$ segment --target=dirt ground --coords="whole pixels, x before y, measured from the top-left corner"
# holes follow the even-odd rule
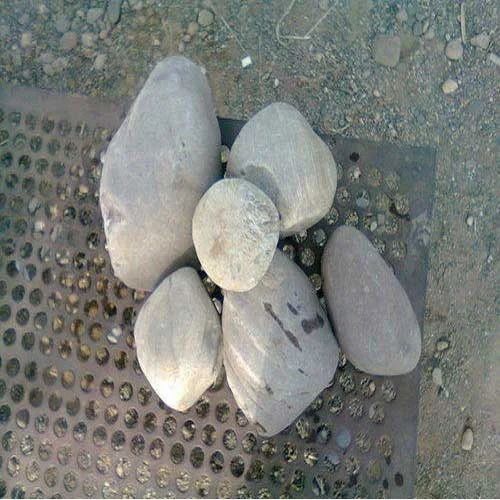
[[[500,406],[499,397],[500,363],[498,259],[498,199],[500,194],[497,139],[499,58],[498,30],[499,6],[497,0],[465,1],[462,9],[466,40],[462,56],[452,61],[444,54],[447,41],[461,37],[461,2],[454,0],[408,0],[404,1],[348,0],[251,0],[213,0],[213,4],[176,0],[13,0],[0,2],[0,79],[8,83],[104,97],[133,97],[155,63],[166,55],[180,52],[205,66],[214,91],[219,115],[246,119],[271,101],[288,101],[302,111],[316,128],[351,136],[434,146],[438,152],[436,194],[431,243],[431,266],[429,275],[420,396],[420,406],[417,496],[422,497],[500,497]],[[373,58],[374,37],[383,33],[400,35],[402,53],[395,67],[379,65]],[[464,428],[472,428],[474,441],[470,451],[461,449]],[[472,36],[483,33],[489,37],[483,48],[471,44]],[[446,95],[441,84],[450,77],[459,87]],[[208,25],[187,27],[198,19],[200,9],[209,8],[200,20]],[[324,19],[308,37],[303,37],[323,15]],[[241,59],[250,55],[252,64],[243,69]],[[277,22],[280,34],[300,37],[277,39]],[[290,13],[279,21],[291,5]]]

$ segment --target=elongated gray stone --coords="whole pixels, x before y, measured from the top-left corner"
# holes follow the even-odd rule
[[[185,267],[178,270],[163,280],[141,308],[135,326],[134,332],[138,359],[143,372],[153,388],[165,404],[179,411],[187,411],[215,381],[222,363],[222,340],[220,319],[196,271],[191,268]]]
[[[224,292],[224,298],[222,318],[224,345],[224,361],[228,382],[236,401],[249,420],[258,424],[262,435],[274,435],[291,424],[332,380],[338,363],[339,351],[325,312],[321,307],[311,283],[299,267],[278,250],[275,254],[268,272],[256,287],[246,293]]]
[[[302,231],[318,222],[331,208],[336,188],[337,178],[336,164],[328,147],[314,132],[306,120],[297,109],[287,103],[273,103],[252,117],[242,129],[235,141],[230,153],[227,168],[227,175],[244,178],[255,184],[267,194],[275,204],[281,217],[280,234],[285,236]]]
[[[111,142],[105,155],[100,191],[100,202],[108,248],[114,273],[128,286],[151,291],[162,277],[195,259],[191,230],[192,217],[197,204],[203,194],[220,176],[220,133],[208,82],[198,66],[183,57],[169,57],[157,64],[132,106],[128,115]]]
[[[197,254],[203,268],[214,282],[225,290],[246,291],[256,286],[267,270],[273,257],[279,237],[279,216],[276,208],[268,196],[257,187],[243,179],[224,179],[213,185],[204,195],[197,206],[193,219],[193,239]]]
[[[412,371],[418,363],[421,351],[421,336],[417,320],[410,302],[403,288],[391,270],[368,239],[357,229],[347,226],[341,226],[333,233],[326,245],[322,260],[323,287],[331,320],[333,321],[336,336],[343,351],[356,368],[373,375],[400,375]]]

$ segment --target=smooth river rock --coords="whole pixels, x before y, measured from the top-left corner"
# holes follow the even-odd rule
[[[161,283],[147,300],[139,312],[134,331],[138,360],[145,376],[153,388],[165,404],[179,411],[187,411],[215,381],[222,363],[222,340],[220,318],[197,273],[193,268],[184,267],[171,274]]]
[[[132,106],[130,112],[112,140],[104,157],[100,194],[100,201],[108,250],[114,272],[128,286],[139,289],[152,290],[162,277],[195,259],[191,230],[192,217],[197,204],[203,194],[221,176],[220,157],[220,134],[211,93],[207,80],[198,66],[183,57],[169,57],[157,64]]]
[[[349,361],[358,369],[373,375],[400,375],[412,371],[418,363],[421,351],[421,336],[416,316],[405,291],[391,270],[368,239],[357,229],[347,226],[341,226],[333,233],[326,246],[322,259],[323,288],[328,307],[330,318],[333,322],[336,336]]]
[[[326,314],[320,304],[310,281],[298,266],[278,250],[275,255],[268,271],[260,283],[252,290],[244,293],[224,292],[224,299],[222,316],[224,353],[224,361],[228,382],[237,403],[251,422],[258,424],[261,434],[269,436],[276,434],[291,424],[332,380],[338,363],[339,350]]]
[[[213,185],[204,195],[197,206],[193,219],[193,239],[198,257],[203,268],[212,280],[223,289],[240,292],[249,290],[256,286],[267,270],[275,252],[279,236],[279,216],[276,207],[267,195],[257,187],[244,179],[224,179]]]
[[[232,147],[227,166],[227,176],[244,178],[256,185],[272,199],[278,209],[281,219],[280,232],[283,237],[306,229],[318,222],[328,211],[332,205],[337,183],[337,174],[336,165],[331,152],[327,145],[321,140],[298,110],[286,103],[273,103],[259,112],[247,122],[238,135]]]

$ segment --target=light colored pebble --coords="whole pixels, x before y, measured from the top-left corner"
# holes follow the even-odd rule
[[[466,224],[470,227],[472,227],[474,223],[474,219],[473,216],[468,216],[466,220]]]
[[[199,25],[203,27],[207,27],[211,25],[213,23],[214,19],[214,15],[211,11],[206,9],[203,9],[199,12],[198,17],[198,21]]]
[[[56,29],[59,33],[63,33],[67,32],[70,27],[71,23],[71,21],[64,15],[60,15],[56,18],[55,25]]]
[[[408,15],[406,9],[403,7],[399,7],[398,11],[396,15],[396,19],[398,23],[402,24],[408,21]]]
[[[447,79],[442,85],[442,90],[444,94],[449,94],[454,92],[459,88],[458,84],[455,80],[451,79]]]
[[[65,52],[73,50],[77,46],[78,42],[78,37],[76,33],[74,32],[67,32],[61,37],[60,44],[61,50],[65,51]]]
[[[497,66],[500,66],[500,57],[493,52],[489,54],[489,60]]]
[[[463,56],[463,47],[462,43],[460,39],[454,39],[449,42],[446,46],[445,51],[446,57],[451,60],[460,60]]]
[[[242,68],[245,68],[251,65],[252,63],[251,57],[249,56],[245,56],[241,61]]]
[[[193,21],[188,24],[188,26],[186,32],[188,34],[191,36],[193,36],[198,32],[199,28],[199,24],[196,22]]]
[[[82,45],[87,48],[89,48],[93,47],[95,39],[95,35],[93,33],[87,32],[82,34],[81,39]]]
[[[449,342],[446,340],[438,340],[436,344],[436,348],[438,352],[442,352],[449,348]]]
[[[468,427],[469,428],[466,428],[462,436],[461,444],[462,450],[467,451],[471,451],[472,449],[474,438],[472,429]]]
[[[43,52],[45,53],[40,54],[39,59],[42,64],[51,64],[54,60],[55,59],[54,55],[50,52]]]
[[[487,33],[483,32],[471,38],[470,41],[471,45],[475,47],[479,48],[486,51],[490,43],[490,37]]]
[[[389,67],[395,67],[399,62],[401,50],[401,40],[399,36],[379,35],[376,38],[374,43],[373,54],[374,59],[378,64]]]
[[[95,59],[94,62],[94,69],[98,70],[96,71],[101,71],[105,67],[107,56],[104,54],[98,54]]]
[[[439,368],[437,367],[433,369],[432,375],[432,379],[434,384],[440,387],[443,385],[442,370]]]
[[[92,25],[96,23],[103,15],[104,11],[104,9],[100,8],[92,8],[88,10],[86,18],[87,19],[87,23]]]
[[[29,32],[24,32],[21,36],[20,44],[23,49],[27,49],[27,48],[31,47],[32,43],[32,34]]]

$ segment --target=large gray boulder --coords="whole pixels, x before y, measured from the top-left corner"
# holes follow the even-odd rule
[[[222,316],[224,353],[224,361],[228,382],[237,403],[249,420],[259,425],[260,433],[268,436],[276,434],[291,424],[332,380],[338,363],[339,351],[325,312],[321,307],[311,283],[299,267],[278,250],[275,254],[269,269],[260,283],[249,292],[239,293],[225,291]]]
[[[309,124],[296,108],[286,103],[273,103],[259,112],[247,122],[238,135],[231,150],[227,167],[227,175],[244,178],[258,186],[272,199],[278,209],[281,218],[280,235],[285,236],[305,230],[320,220],[332,206],[337,182],[336,164],[328,147],[315,133]]]
[[[222,342],[220,318],[196,271],[185,266],[167,277],[157,288],[147,300],[139,312],[134,331],[138,360],[144,374],[153,388],[165,404],[179,411],[187,411],[215,381],[222,363]]]
[[[367,373],[375,375],[400,375],[412,371],[418,363],[421,351],[421,338],[419,326],[411,304],[403,288],[391,270],[368,239],[357,229],[347,226],[341,226],[333,233],[326,246],[322,259],[323,288],[330,316],[341,348],[355,367]]]
[[[213,185],[204,195],[197,206],[193,219],[193,240],[200,263],[211,279],[223,289],[242,292],[255,287],[267,270],[275,252],[279,236],[279,216],[276,208],[268,196],[257,187],[243,179],[224,179]]]
[[[152,290],[161,277],[195,259],[191,231],[192,215],[201,196],[220,176],[220,134],[211,93],[207,80],[198,66],[183,57],[169,57],[157,64],[132,106],[128,115],[113,138],[103,159],[103,170],[100,191],[100,201],[108,250],[114,272],[128,286],[139,289]]]

